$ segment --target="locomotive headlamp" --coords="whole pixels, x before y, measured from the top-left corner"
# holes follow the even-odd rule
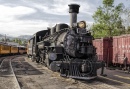
[[[86,22],[85,21],[81,21],[77,23],[77,26],[80,28],[86,28]]]

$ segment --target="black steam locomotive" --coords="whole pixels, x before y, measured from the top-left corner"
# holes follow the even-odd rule
[[[69,4],[70,22],[70,26],[66,24],[62,23],[61,24],[57,24],[53,27],[46,30],[44,30],[40,31],[35,34],[34,35],[32,39],[28,42],[32,44],[28,44],[33,46],[28,46],[31,51],[31,54],[27,53],[30,55],[32,55],[33,59],[34,60],[39,63],[43,63],[46,66],[53,71],[57,71],[60,72],[61,76],[72,77],[70,78],[87,79],[92,79],[96,77],[97,75],[97,69],[102,68],[101,74],[103,74],[103,70],[104,66],[103,62],[98,62],[97,59],[96,52],[96,48],[94,47],[92,42],[93,38],[93,37],[90,32],[89,32],[84,28],[86,28],[86,24],[85,21],[83,21],[77,22],[77,15],[79,11],[79,8],[80,6],[76,4],[71,4],[70,6]]]

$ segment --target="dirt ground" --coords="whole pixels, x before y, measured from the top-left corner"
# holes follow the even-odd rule
[[[12,60],[12,66],[14,70],[14,72],[18,81],[18,83],[21,89],[130,89],[130,85],[128,84],[115,82],[101,77],[99,77],[93,80],[88,81],[86,80],[76,80],[74,79],[61,77],[59,73],[55,72],[53,72],[47,68],[42,65],[43,64],[38,64],[34,62],[30,61],[32,60],[24,56],[20,56]],[[10,73],[8,76],[4,76],[4,73],[1,71],[0,71],[3,75],[1,76],[0,74],[0,89],[17,89],[15,83],[16,82],[14,78],[9,77],[7,77],[12,75]],[[11,69],[9,68],[8,68],[6,69]],[[5,75],[7,73],[6,71]]]
[[[109,85],[111,84],[104,83],[100,81],[95,80],[97,79],[91,81],[81,80],[77,80],[69,78],[65,78],[61,77],[59,73],[55,72],[53,72],[42,65],[36,64],[38,63],[31,62],[31,60],[27,58],[25,58],[27,62],[42,73],[43,74],[35,75],[30,75],[33,77],[29,78],[25,78],[28,80],[29,83],[29,80],[34,82],[34,85],[29,87],[31,87],[31,89],[36,89],[34,88],[41,89],[123,89],[121,88],[126,89],[130,89],[130,87],[124,87],[126,86],[128,85],[122,85],[124,86],[120,85],[115,87],[114,85]],[[38,85],[40,86],[37,86]]]

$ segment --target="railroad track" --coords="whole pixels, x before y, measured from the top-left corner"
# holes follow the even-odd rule
[[[108,71],[105,73],[109,76],[105,77],[100,76],[100,70],[98,74],[99,74],[97,78],[92,80],[87,80],[89,81],[85,80],[78,80],[72,79],[72,85],[71,86],[67,86],[67,89],[69,88],[76,89],[74,88],[79,89],[130,89],[130,84],[126,83],[121,80],[120,81],[115,79],[114,77],[110,78],[109,75],[111,75],[111,70],[109,71]],[[51,74],[54,74],[54,78],[58,79],[56,78],[63,80],[67,80],[68,83],[68,79],[66,78],[58,77],[56,76],[60,74],[56,73],[55,75],[55,73],[49,70],[50,75]],[[38,65],[36,63],[32,62],[28,59],[29,63],[36,67]],[[43,66],[43,65],[39,64],[45,68],[47,71],[48,69]],[[115,75],[119,73],[118,72],[114,72],[115,74]],[[114,74],[112,72],[112,74],[113,76]],[[45,78],[47,78],[46,76]],[[130,81],[129,79],[128,81]]]
[[[14,72],[14,70],[12,66],[12,60],[18,57],[16,56],[8,56],[10,57],[5,57],[1,59],[0,66],[0,79],[1,77],[3,81],[2,82],[0,86],[0,89],[8,88],[9,89],[21,89],[21,88],[18,81],[16,76]]]
[[[16,89],[21,89],[20,85],[17,78],[15,72],[14,74],[14,70],[12,66],[12,60],[14,59],[13,57],[10,61],[10,65],[15,79],[16,83],[16,85],[19,87]]]
[[[49,70],[45,67],[34,62],[30,62],[32,61],[28,59],[26,60],[25,61],[24,56],[11,56],[9,57],[3,58],[1,62],[0,63],[1,67],[0,68],[0,89],[35,89],[130,89],[129,85],[122,82],[112,80],[108,79],[109,77],[109,76],[105,78],[106,77],[100,77],[100,76],[96,79],[90,81],[82,80],[78,80],[70,79],[70,81],[69,82],[67,78],[60,77],[58,73],[55,73]],[[114,75],[115,72],[113,72],[113,76]],[[116,77],[120,77],[116,75],[115,73]],[[111,70],[107,72],[111,72]]]
[[[5,58],[6,57],[2,57],[1,59],[0,57],[0,69],[1,67],[3,62]]]

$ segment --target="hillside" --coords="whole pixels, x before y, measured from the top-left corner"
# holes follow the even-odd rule
[[[27,40],[31,38],[33,36],[29,35],[21,35],[16,38],[18,38]]]
[[[29,39],[33,36],[29,35],[21,35],[17,37],[7,36],[6,37],[6,38],[12,40],[18,38],[16,39],[27,40]],[[0,34],[0,40],[3,39],[5,39],[5,35]]]

